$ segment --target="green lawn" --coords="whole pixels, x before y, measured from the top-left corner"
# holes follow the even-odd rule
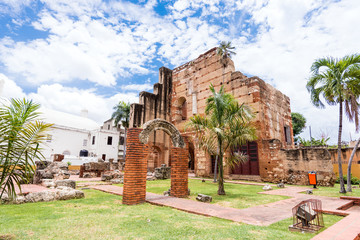
[[[189,179],[189,188],[191,192],[190,198],[194,200],[199,193],[209,195],[213,197],[212,203],[223,206],[227,207],[238,208],[246,208],[250,207],[269,203],[289,198],[290,197],[282,196],[270,195],[258,194],[258,192],[262,192],[262,186],[248,185],[239,184],[225,183],[225,187],[226,195],[222,196],[217,195],[218,184],[210,181],[202,182],[198,180]],[[147,191],[154,193],[161,194],[170,188],[170,179],[166,180],[147,181]]]
[[[349,196],[360,197],[360,188],[358,188],[352,189],[352,192],[348,192],[344,194],[339,193],[340,187],[340,185],[336,183],[334,187],[318,187],[318,189],[314,189],[313,192],[314,195],[327,196],[332,197]],[[346,190],[346,186],[345,184],[345,188]],[[309,190],[311,187],[311,186],[307,186],[310,187]]]
[[[82,239],[205,239],[311,239],[315,234],[292,233],[288,231],[288,226],[292,223],[291,219],[284,220],[267,227],[262,227],[243,224],[220,219],[201,216],[180,211],[166,207],[162,207],[146,204],[131,206],[122,205],[120,196],[113,195],[93,190],[84,190],[86,198],[76,200],[21,204],[23,205],[0,205],[0,235],[12,234],[18,239],[69,239],[73,240]],[[325,226],[330,226],[342,218],[337,216],[324,215]],[[229,193],[232,187],[227,187]]]

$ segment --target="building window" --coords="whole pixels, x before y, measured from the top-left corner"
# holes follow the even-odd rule
[[[110,136],[108,136],[107,141],[107,145],[112,145],[112,137]]]
[[[291,144],[292,144],[291,134],[290,131],[290,127],[288,126],[284,126],[284,132],[285,138],[285,142],[290,145]]]
[[[124,137],[120,137],[119,145],[124,145]]]
[[[95,136],[93,136],[92,139],[92,145],[96,144],[95,143]]]
[[[83,141],[83,146],[87,146],[87,141],[89,140],[85,139]]]
[[[110,130],[110,124],[108,124],[108,130]]]
[[[52,135],[48,134],[47,135],[46,142],[51,142],[52,140]]]
[[[106,158],[106,154],[102,154],[102,160],[104,160],[105,162]]]

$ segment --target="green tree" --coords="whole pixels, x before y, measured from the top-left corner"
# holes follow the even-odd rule
[[[215,91],[214,87],[210,84],[210,88],[212,95],[206,101],[205,116],[196,115],[190,118],[187,126],[192,128],[195,131],[199,146],[201,148],[210,154],[218,156],[219,161],[218,168],[219,173],[218,180],[219,185],[218,190],[218,195],[225,195],[224,182],[224,169],[223,171],[224,153],[229,151],[230,157],[225,159],[229,165],[234,165],[240,161],[244,161],[246,158],[229,150],[235,149],[237,147],[244,144],[248,141],[256,140],[256,131],[251,122],[254,117],[249,107],[244,104],[240,105],[231,94],[224,93],[224,89],[222,86],[219,92]]]
[[[294,138],[297,140],[295,137],[301,133],[302,132],[306,125],[306,121],[305,117],[302,114],[294,112],[292,113],[291,114],[292,122],[293,132]]]
[[[114,120],[114,122],[115,126],[119,126],[118,125],[121,121],[121,124],[124,128],[125,130],[124,141],[124,146],[123,157],[125,160],[126,152],[126,145],[127,129],[129,128],[130,112],[130,103],[127,103],[123,101],[120,101],[120,102],[112,108],[115,110],[112,115],[112,117]]]
[[[0,108],[0,185],[0,198],[6,193],[12,200],[16,195],[15,188],[16,184],[21,190],[20,182],[29,182],[33,174],[34,160],[43,160],[43,156],[41,153],[40,144],[45,141],[46,137],[45,133],[51,125],[38,120],[40,113],[36,111],[39,109],[40,105],[24,99],[11,99],[9,104],[3,104]]]
[[[232,46],[230,41],[226,42],[227,41],[222,41],[217,49],[217,54],[220,58],[220,63],[222,64],[223,68],[222,67],[223,72],[222,77],[222,82],[224,85],[225,71],[226,67],[227,67],[232,55],[236,55],[236,54],[233,50],[236,48]],[[216,182],[217,176],[217,172],[218,156],[216,156],[215,163],[214,178],[214,182]]]
[[[343,108],[345,108],[345,113],[350,121],[355,121],[356,130],[359,130],[359,107],[358,98],[360,94],[360,55],[354,54],[355,55],[346,56],[340,59],[336,59],[331,57],[323,58],[317,60],[312,64],[311,69],[312,74],[307,84],[307,88],[310,93],[312,103],[317,107],[323,108],[325,106],[321,99],[321,95],[329,105],[339,105],[339,118],[338,141],[338,160],[340,184],[340,193],[346,193],[344,184],[341,160],[341,142],[342,132],[343,112]]]

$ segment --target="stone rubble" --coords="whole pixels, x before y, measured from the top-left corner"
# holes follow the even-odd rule
[[[51,179],[60,180],[69,179],[70,175],[67,164],[62,162],[41,161],[37,161],[35,162],[36,166],[36,170],[33,179],[33,183],[35,184],[41,184],[43,179]]]
[[[212,202],[212,197],[204,194],[198,194],[198,196],[196,198],[197,201],[204,202]]]
[[[266,191],[272,190],[272,187],[268,184],[267,184],[262,188],[265,192]]]
[[[24,195],[19,195],[14,199],[16,200],[11,201],[7,194],[3,195],[0,201],[0,203],[12,203],[19,204],[37,202],[46,202],[58,200],[63,200],[76,199],[83,198],[85,197],[84,192],[69,187],[63,186],[59,186],[59,187],[53,190],[48,190],[37,192],[32,192],[28,194]]]

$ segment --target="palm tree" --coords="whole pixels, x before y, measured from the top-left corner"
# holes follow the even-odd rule
[[[126,143],[127,129],[129,128],[130,112],[130,104],[123,101],[120,101],[120,102],[112,108],[115,110],[112,115],[112,117],[114,120],[115,127],[116,125],[117,127],[120,121],[121,123],[121,124],[124,128],[125,129],[124,144],[123,158],[125,159],[126,153]]]
[[[236,55],[236,54],[233,50],[236,48],[232,46],[230,41],[226,42],[227,41],[222,41],[217,49],[217,55],[220,56],[220,60],[222,64],[224,69],[226,68],[228,64],[228,60],[230,59],[232,55]]]
[[[217,49],[217,55],[220,56],[220,63],[221,63],[223,67],[222,82],[224,85],[225,72],[225,68],[227,67],[232,55],[236,55],[236,54],[233,50],[236,48],[232,46],[230,41],[226,42],[227,41],[222,41]],[[214,182],[216,182],[217,176],[217,169],[218,157],[217,155],[215,161],[214,178]]]
[[[310,93],[312,103],[317,107],[323,108],[325,106],[319,96],[322,95],[326,102],[330,105],[339,105],[339,118],[338,141],[338,160],[340,184],[340,193],[346,193],[343,177],[341,157],[341,143],[343,114],[343,108],[345,108],[345,113],[350,121],[355,121],[356,130],[358,131],[359,127],[359,107],[358,98],[360,94],[360,55],[354,54],[355,55],[346,56],[340,59],[336,59],[331,57],[323,58],[317,60],[312,64],[311,69],[312,74],[307,84],[307,88]]]
[[[205,116],[196,115],[191,118],[187,124],[187,126],[192,128],[195,131],[199,146],[201,148],[210,154],[218,156],[219,162],[218,171],[219,169],[218,183],[219,181],[218,194],[221,195],[225,195],[224,184],[224,179],[223,161],[224,153],[246,143],[247,141],[251,141],[256,138],[255,129],[250,122],[253,118],[250,108],[246,105],[238,103],[231,94],[224,93],[223,85],[218,93],[211,84],[210,88],[212,95],[206,100]],[[226,159],[228,164],[232,165],[245,160],[247,158],[231,151],[230,153],[230,157]]]
[[[24,99],[11,99],[9,104],[3,104],[0,108],[0,185],[0,199],[5,194],[7,194],[11,200],[16,197],[15,185],[17,185],[21,191],[20,182],[29,182],[33,174],[34,161],[37,159],[43,159],[39,145],[46,140],[45,132],[51,125],[38,120],[40,113],[36,111],[39,109],[40,105]]]

